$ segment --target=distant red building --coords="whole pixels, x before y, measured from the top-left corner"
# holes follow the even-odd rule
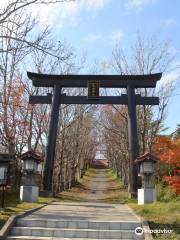
[[[93,166],[96,168],[107,168],[108,167],[108,163],[109,163],[107,159],[95,159],[93,162]]]

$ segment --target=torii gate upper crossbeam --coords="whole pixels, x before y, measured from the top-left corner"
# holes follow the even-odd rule
[[[160,79],[162,74],[161,73],[142,75],[57,75],[41,74],[29,72],[27,74],[29,78],[33,81],[33,86],[40,87],[54,87],[54,85],[61,85],[61,87],[75,87],[86,88],[87,86],[88,81],[95,80],[99,81],[101,89],[102,88],[126,88],[128,84],[129,85],[133,85],[136,88],[153,88],[156,86],[156,82]]]

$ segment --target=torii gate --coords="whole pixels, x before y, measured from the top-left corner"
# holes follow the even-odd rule
[[[139,94],[135,94],[135,88],[155,88],[157,81],[161,79],[162,73],[151,74],[147,75],[56,75],[42,74],[27,72],[28,77],[32,80],[33,86],[38,87],[53,87],[53,94],[48,94],[45,96],[30,96],[29,101],[30,104],[52,104],[51,116],[49,128],[49,132],[43,178],[44,191],[52,192],[52,178],[53,174],[54,160],[56,142],[59,113],[59,109],[62,103],[63,104],[115,104],[128,105],[128,129],[129,147],[130,167],[129,171],[130,191],[131,196],[137,196],[137,172],[136,165],[134,165],[134,160],[138,157],[139,151],[137,126],[136,105],[159,105],[159,97],[144,97]],[[99,96],[99,88],[127,88],[127,94],[123,94],[120,96]],[[88,96],[69,96],[61,93],[62,88],[88,88]]]

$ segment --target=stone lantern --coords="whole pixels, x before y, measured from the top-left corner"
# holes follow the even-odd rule
[[[0,154],[1,155],[0,158],[0,183],[1,187],[3,184],[3,186],[7,185],[8,173],[9,161],[12,159],[5,157],[10,155],[5,154]]]
[[[20,197],[21,201],[30,202],[37,202],[38,200],[39,192],[39,188],[36,183],[35,181],[35,177],[38,172],[38,166],[43,160],[41,157],[34,152],[32,151],[28,151],[26,152],[20,156],[20,158],[23,162],[23,174],[24,180],[23,184],[20,188]]]
[[[2,190],[1,207],[4,208],[5,204],[5,193],[6,187],[8,183],[8,174],[9,176],[8,172],[11,160],[15,159],[13,154],[5,153],[0,153],[0,186],[2,189]]]
[[[151,178],[153,174],[155,171],[155,165],[156,163],[159,159],[148,152],[143,155],[139,157],[135,160],[135,164],[139,166],[139,175],[141,176],[142,180],[142,188],[140,189],[138,189],[138,204],[140,205],[146,203],[150,203],[156,201],[156,193],[155,189],[152,184]]]

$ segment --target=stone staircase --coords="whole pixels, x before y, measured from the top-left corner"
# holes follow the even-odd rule
[[[128,222],[110,221],[112,222],[102,221],[91,221],[69,220],[49,219],[19,218],[15,226],[11,230],[10,235],[5,240],[41,240],[58,240],[62,239],[66,240],[71,239],[79,240],[88,239],[92,240],[97,239],[144,239],[143,235],[139,236],[135,234],[135,227],[141,227],[141,222],[136,221]]]
[[[135,232],[136,227],[142,227],[142,223],[140,218],[134,214],[134,212],[129,209],[127,205],[119,204],[112,204],[92,202],[54,202],[22,218],[18,218],[14,226],[11,228],[10,233],[6,238],[6,240],[59,240],[66,240],[70,239],[79,240],[92,240],[99,239],[103,240],[108,239],[115,239],[113,240],[122,239],[126,240],[135,239],[144,239],[144,235],[138,236]]]

